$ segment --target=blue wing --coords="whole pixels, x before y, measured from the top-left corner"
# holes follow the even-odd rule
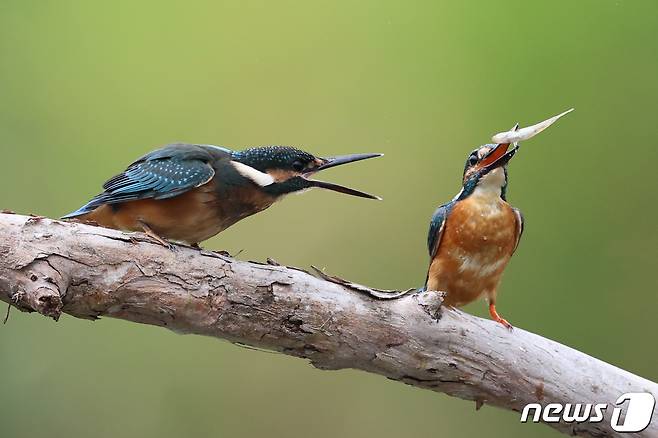
[[[430,264],[431,264],[438,251],[447,220],[448,216],[456,201],[452,201],[439,207],[438,207],[432,217],[430,224],[427,241],[430,258]],[[424,290],[427,286],[429,274],[429,269],[423,288],[420,290]]]
[[[207,149],[200,145],[177,144],[168,146],[150,153],[131,164],[126,170],[107,181],[103,186],[104,192],[96,196],[81,208],[63,217],[66,218],[74,217],[87,213],[104,204],[111,204],[142,199],[165,199],[173,197],[206,183],[212,179],[215,173],[210,163],[212,156]]]
[[[428,250],[430,255],[430,259],[434,258],[438,250],[443,232],[444,231],[447,218],[455,202],[452,202],[439,206],[432,217],[428,234]]]

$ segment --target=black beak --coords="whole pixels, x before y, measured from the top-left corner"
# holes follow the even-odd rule
[[[330,168],[350,163],[367,159],[379,157],[383,156],[383,154],[377,153],[369,153],[367,154],[354,154],[325,158],[325,163],[314,169],[313,173]]]
[[[378,153],[371,153],[367,154],[355,154],[332,157],[323,159],[324,163],[304,175],[305,178],[317,172],[330,168],[350,163],[367,159],[379,157],[383,155]],[[309,187],[315,187],[322,188],[350,195],[360,197],[371,199],[381,200],[381,197],[373,195],[347,187],[327,182],[309,179],[308,178]]]
[[[308,180],[310,187],[315,187],[322,188],[346,194],[354,196],[361,197],[369,199],[382,200],[382,198],[378,196],[359,191],[355,189],[327,182],[315,180]]]

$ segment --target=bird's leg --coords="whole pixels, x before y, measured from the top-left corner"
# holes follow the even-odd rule
[[[175,245],[167,241],[161,237],[151,229],[149,225],[144,222],[139,221],[144,233],[149,237],[161,245],[167,248],[172,251],[175,251],[176,249]]]
[[[502,324],[504,326],[510,331],[514,328],[513,327],[508,321],[500,316],[497,312],[495,307],[495,303],[494,301],[490,301],[489,306],[489,312],[492,319],[497,322]]]

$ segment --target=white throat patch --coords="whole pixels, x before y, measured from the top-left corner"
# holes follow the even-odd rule
[[[500,196],[502,188],[506,181],[504,169],[500,167],[493,170],[480,179],[475,189],[474,194],[483,195],[491,195]]]

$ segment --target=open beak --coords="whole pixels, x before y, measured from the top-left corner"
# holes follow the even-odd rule
[[[493,142],[498,144],[479,162],[479,167],[487,172],[507,164],[519,148],[518,142],[530,139],[550,126],[563,116],[573,111],[573,108],[570,109],[548,119],[528,127],[520,128],[518,122],[513,128],[508,131],[499,133],[492,137]],[[510,144],[514,147],[508,151]]]
[[[496,168],[506,165],[516,153],[519,148],[519,144],[515,144],[513,148],[509,150],[510,143],[500,143],[495,146],[480,162],[478,165],[481,169],[485,169],[488,172]]]
[[[369,154],[353,154],[333,157],[322,159],[323,163],[311,171],[306,173],[302,176],[308,180],[310,187],[317,187],[326,189],[350,195],[364,198],[381,200],[381,197],[373,195],[347,187],[327,182],[309,179],[310,176],[320,171],[330,168],[362,160],[379,157],[383,155],[378,153],[371,153]]]

